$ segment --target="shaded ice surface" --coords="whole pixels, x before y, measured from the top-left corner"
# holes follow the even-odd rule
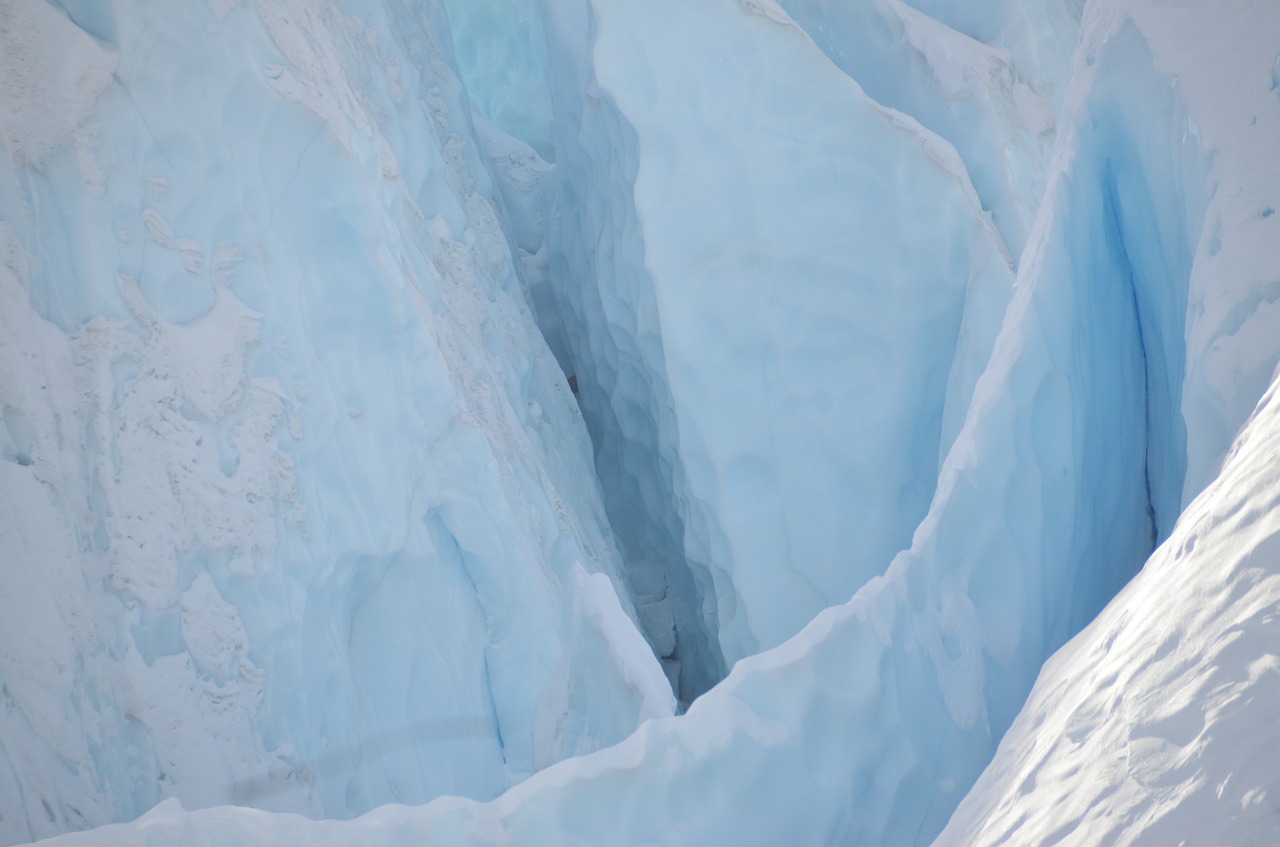
[[[5,0],[0,6],[0,508],[0,841],[10,843],[136,816],[167,796],[193,807],[236,802],[338,817],[450,793],[490,798],[546,763],[623,739],[644,718],[673,713],[675,699],[639,631],[593,475],[589,441],[566,381],[536,329],[511,251],[504,208],[475,140],[466,99],[450,67],[447,23],[438,5],[369,3],[337,9],[294,2],[155,4]]]
[[[954,436],[1012,290],[1011,262],[951,146],[906,116],[873,102],[789,21],[745,10],[735,2],[637,4],[566,0],[551,5],[553,91],[565,100],[551,256],[553,287],[572,332],[567,339],[606,494],[625,502],[611,511],[641,603],[641,561],[675,589],[674,627],[681,672],[696,690],[721,658],[725,666],[794,635],[819,609],[845,600],[905,546],[933,496],[940,454]],[[686,655],[692,636],[710,643],[706,658]]]
[[[547,0],[545,80],[555,116],[553,168],[491,100],[472,119],[452,78],[448,46],[428,38],[383,60],[407,33],[444,32],[404,6],[363,5],[361,28],[310,7],[213,5],[236,33],[202,41],[275,120],[309,120],[316,140],[280,152],[300,176],[278,184],[231,169],[205,180],[286,232],[235,263],[219,282],[200,212],[180,213],[190,164],[131,194],[112,180],[146,180],[147,151],[191,155],[178,141],[145,143],[120,93],[148,102],[132,43],[159,48],[183,26],[128,6],[66,8],[98,43],[32,0],[0,2],[21,31],[72,47],[67,72],[6,76],[3,495],[20,519],[2,527],[28,590],[0,615],[6,691],[0,797],[19,796],[35,834],[127,817],[173,796],[135,822],[58,838],[60,844],[1038,844],[1075,835],[1078,843],[1268,843],[1273,839],[1275,389],[1258,405],[1280,362],[1280,19],[1273,4]],[[439,670],[404,671],[481,652],[497,732],[431,721],[419,695]],[[425,470],[402,511],[428,527],[427,546],[317,560],[395,519],[385,488]],[[404,437],[405,411],[373,438],[358,429],[378,415],[360,397],[396,397],[482,448]],[[423,794],[471,793],[418,806],[387,805],[347,822],[237,807],[183,809],[224,801],[344,815],[437,779]],[[178,115],[169,134],[216,140],[226,121],[181,111],[210,99],[172,95],[179,74],[152,80]],[[872,80],[836,48],[863,37],[910,78]],[[458,747],[450,790],[406,726],[437,730]],[[595,746],[672,707],[648,645],[685,699],[728,673],[683,714],[648,721],[615,747]],[[396,280],[427,305],[376,323],[363,309]],[[597,478],[565,386],[531,326],[536,312],[551,348],[579,387]],[[340,299],[330,268],[361,260],[404,275],[346,273],[363,297]],[[451,293],[442,253],[473,261],[474,299]],[[269,776],[226,798],[210,761]],[[417,583],[424,563],[457,562],[472,584]],[[305,381],[271,340],[289,334],[310,340]],[[475,85],[537,80],[537,56]],[[858,20],[890,27],[890,43],[848,33]],[[95,249],[51,249],[71,231]],[[160,541],[182,557],[131,555]],[[273,510],[230,508],[243,491]],[[110,284],[39,285],[40,279],[100,279]],[[186,277],[210,269],[203,301]],[[465,52],[463,3],[449,4]],[[1003,163],[972,132],[1006,144]],[[481,606],[481,617],[427,609]]]
[[[831,59],[879,103],[906,113],[953,145],[1015,260],[1021,253],[1045,187],[1044,179],[1075,46],[1078,42],[1080,10],[1075,0],[1036,0],[1032,2],[983,4],[980,12],[925,2],[910,4],[896,0],[785,0],[781,3]]]
[[[551,100],[546,80],[547,48],[538,0],[445,0],[456,48],[457,72],[475,106],[506,133],[531,146],[543,159],[554,161]]]
[[[1280,781],[1274,763],[1280,735],[1274,716],[1280,689],[1280,383],[1273,386],[1230,453],[1221,475],[1184,512],[1175,531],[1135,578],[1089,627],[1050,659],[992,762],[934,845],[1076,844],[1080,845],[1269,844],[1280,842],[1280,819],[1275,810]]]

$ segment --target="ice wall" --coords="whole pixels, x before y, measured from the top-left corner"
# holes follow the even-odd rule
[[[1062,844],[1271,843],[1280,833],[1265,801],[1280,789],[1267,751],[1274,748],[1274,722],[1265,712],[1278,696],[1275,670],[1277,397],[1275,378],[1280,349],[1275,212],[1280,205],[1280,173],[1272,166],[1280,122],[1274,32],[1280,21],[1276,9],[1242,3],[1172,10],[1159,4],[1135,3],[1128,9],[1150,45],[1157,65],[1177,75],[1176,88],[1194,120],[1186,127],[1201,148],[1213,151],[1208,173],[1209,195],[1191,269],[1186,327],[1186,374],[1181,397],[1188,456],[1183,498],[1192,499],[1163,546],[1097,620],[1049,661],[991,765],[952,819],[938,844],[1032,844],[1060,834]],[[1272,387],[1250,416],[1246,407],[1270,380]],[[1227,451],[1226,431],[1244,430]]]
[[[821,608],[846,599],[907,544],[933,493],[940,453],[954,436],[1003,314],[1012,281],[1010,263],[952,147],[916,122],[867,98],[779,9],[764,15],[733,2],[642,5],[566,0],[551,4],[552,80],[558,113],[556,214],[552,231],[552,272],[587,421],[597,440],[597,465],[636,583],[637,562],[653,561],[677,601],[675,642],[705,632],[728,664],[790,637]],[[676,582],[691,577],[700,609]]]
[[[446,797],[422,807],[387,806],[353,822],[320,822],[229,807],[188,813],[170,801],[136,824],[65,839],[64,844],[119,843],[510,844],[929,843],[983,768],[1051,651],[1096,613],[1164,535],[1176,537],[1098,631],[1113,630],[1137,597],[1181,613],[1193,645],[1170,643],[1164,621],[1152,620],[1109,646],[1173,661],[1132,669],[1159,722],[1099,719],[1108,703],[1093,633],[1049,669],[1049,686],[1080,679],[1071,701],[1043,690],[960,825],[963,839],[1025,769],[1027,744],[1050,755],[1030,768],[1060,807],[1020,822],[1015,836],[1040,844],[1085,817],[1070,795],[1097,760],[1073,760],[1056,730],[1065,711],[1082,708],[1107,739],[1128,739],[1144,791],[1125,785],[1106,808],[1162,811],[1166,786],[1183,787],[1193,814],[1220,792],[1253,816],[1259,795],[1232,781],[1187,782],[1176,757],[1188,749],[1211,770],[1214,747],[1186,743],[1197,716],[1175,685],[1219,680],[1243,686],[1216,690],[1213,739],[1258,738],[1247,682],[1271,691],[1267,621],[1241,592],[1253,588],[1264,605],[1272,586],[1250,559],[1270,552],[1269,510],[1272,397],[1223,477],[1178,525],[1181,504],[1210,481],[1280,358],[1275,289],[1277,181],[1276,12],[1262,3],[1189,4],[1099,0],[1086,15],[1038,211],[1007,313],[966,304],[957,339],[980,338],[993,313],[1004,322],[984,376],[957,380],[959,355],[947,375],[938,442],[950,445],[929,510],[888,570],[776,648],[747,658],[682,716],[647,723],[618,746],[550,766],[489,803]],[[681,127],[734,127],[735,114],[707,111],[729,102],[756,124],[769,108],[802,122],[806,96],[681,102],[679,91],[721,93],[714,70],[684,86],[658,85],[695,47],[769,92],[746,58],[785,57],[800,79],[826,79],[777,6],[761,0],[668,10],[667,21],[645,19],[647,7],[557,1],[548,7],[547,34],[568,49],[553,93],[569,104],[564,150],[555,269],[587,271],[564,281],[565,326],[591,327],[572,308],[608,329],[574,338],[598,373],[580,375],[586,416],[637,435],[616,441],[618,478],[633,480],[634,525],[619,527],[624,544],[658,530],[680,545],[706,528],[685,518],[698,469],[685,460],[685,425],[678,408],[673,364],[709,375],[695,348],[669,343],[663,303],[706,305],[670,283],[673,247],[735,245],[733,224],[759,207],[665,193],[644,179],[663,174],[708,180],[701,168],[676,171],[687,144]],[[563,700],[598,659],[640,653],[606,580],[568,566],[559,619],[574,658],[557,660],[533,727],[577,727],[576,718],[545,722]],[[6,420],[3,471],[24,518],[1,542],[23,550],[66,516],[40,479],[35,436],[76,417],[60,410],[35,426]],[[73,668],[83,630],[42,629],[38,650],[4,635],[11,667],[25,668],[25,715],[55,714],[83,671],[39,677],[46,654]],[[858,125],[946,162],[946,143],[866,101],[845,81],[821,103],[840,121],[881,114]],[[1258,636],[1233,649],[1175,582],[1150,590],[1180,552],[1188,575],[1222,573],[1229,586],[1211,604]],[[44,609],[74,608],[80,558],[64,529],[49,561],[68,577],[45,580],[1,620],[20,631]],[[224,621],[236,609],[251,645],[255,631],[214,568],[185,587],[189,608]],[[65,328],[35,322],[9,361],[66,361]],[[918,2],[985,43],[1002,32],[956,2]],[[485,147],[502,153],[509,177],[536,163],[497,132]],[[651,643],[666,620],[656,588],[643,604]],[[366,619],[380,622],[406,594],[394,580]],[[232,647],[219,653],[197,638],[191,661],[238,654],[236,628],[224,625]],[[740,198],[771,171],[744,167],[727,196]],[[637,571],[659,588],[674,569],[665,561]],[[218,307],[230,322],[267,321],[244,312],[228,299]],[[848,195],[852,219],[869,195],[879,208],[886,192]],[[1242,771],[1266,790],[1267,771],[1250,759]],[[782,193],[802,221],[808,195]],[[1235,522],[1227,539],[1208,529],[1217,517]],[[735,318],[752,313],[738,298],[722,297]],[[382,702],[399,702],[390,686],[372,689]],[[91,50],[82,69],[110,64]],[[24,293],[11,272],[0,291]],[[655,253],[641,235],[666,234]],[[40,381],[21,380],[22,391],[38,396]],[[572,752],[572,730],[552,747]],[[655,31],[676,20],[689,34]],[[68,621],[101,620],[78,610]],[[997,816],[988,834],[1008,832]],[[664,120],[668,106],[687,120]]]
[[[877,102],[907,114],[955,146],[985,209],[989,210],[1013,258],[1020,256],[1044,190],[1048,156],[1052,148],[1071,61],[1078,40],[1080,11],[1074,0],[1038,0],[1018,3],[960,4],[924,2],[910,4],[897,0],[785,0],[781,4],[822,50]]]
[[[538,0],[445,0],[456,56],[457,72],[473,103],[503,131],[531,146],[545,160],[554,161],[550,93],[546,82],[547,44],[542,25]]]
[[[452,67],[447,23],[440,5],[402,2],[325,5],[275,0],[168,5],[4,0],[0,4],[0,413],[0,569],[0,841],[8,843],[135,816],[167,796],[191,806],[236,802],[338,817],[449,793],[489,798],[548,762],[622,739],[640,720],[675,708],[665,678],[631,621],[634,613],[592,473],[589,441],[563,375],[542,341],[514,265],[509,224]]]
[[[1272,754],[1280,740],[1273,712],[1280,690],[1277,661],[1280,543],[1280,393],[1274,384],[1229,454],[1221,475],[1187,508],[1170,538],[1103,613],[1044,666],[1027,704],[1003,740],[994,760],[935,842],[936,847],[1039,844],[1049,835],[1064,845],[1265,844],[1280,840],[1280,824],[1270,804],[1280,785]]]
[[[937,494],[909,549],[848,603],[825,610],[782,646],[738,662],[731,674],[680,717],[649,723],[619,746],[549,768],[488,805],[447,799],[416,810],[387,810],[356,823],[324,829],[295,820],[272,819],[275,835],[345,844],[359,837],[376,844],[425,837],[446,842],[540,844],[550,839],[598,844],[665,843],[928,843],[981,771],[1049,653],[1090,617],[1135,570],[1176,516],[1188,454],[1221,446],[1185,441],[1179,413],[1189,395],[1179,392],[1204,355],[1187,342],[1205,317],[1188,307],[1226,283],[1239,303],[1256,303],[1266,277],[1227,280],[1205,273],[1204,257],[1212,252],[1211,197],[1236,191],[1247,170],[1235,156],[1207,157],[1201,140],[1235,131],[1192,93],[1231,59],[1225,52],[1204,60],[1188,48],[1201,29],[1188,25],[1178,41],[1159,38],[1163,17],[1126,15],[1144,4],[1094,6],[1075,70],[1048,190],[997,346],[939,479]],[[148,834],[176,841],[200,833],[253,841],[264,822],[231,810],[186,815],[171,805],[153,814]],[[1241,5],[1234,20],[1243,30],[1265,29],[1268,13]],[[1268,319],[1255,309],[1240,325],[1261,328]]]

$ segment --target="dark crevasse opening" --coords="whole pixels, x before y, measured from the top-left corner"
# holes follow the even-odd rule
[[[1084,365],[1072,411],[1082,472],[1071,525],[1049,527],[1044,542],[1067,548],[1076,570],[1045,590],[1045,630],[1051,650],[1084,626],[1130,578],[1178,518],[1186,466],[1186,436],[1181,411],[1187,290],[1205,168],[1196,138],[1190,135],[1177,93],[1154,69],[1142,37],[1129,26],[1103,56],[1086,108],[1091,118],[1079,128],[1071,186],[1056,212],[1074,280],[1070,289],[1080,326],[1071,357]],[[552,145],[557,162],[546,178],[539,263],[525,263],[540,275],[539,321],[574,385],[595,450],[597,472],[611,526],[619,542],[642,629],[683,704],[689,702],[724,676],[710,578],[686,559],[681,504],[681,466],[652,289],[644,269],[644,249],[632,199],[621,187],[634,183],[637,143],[633,132],[610,105],[592,94],[590,17],[574,3],[544,2],[538,29],[538,65],[521,73],[546,85],[553,110],[550,139],[537,139],[539,148]],[[1119,510],[1104,507],[1117,496],[1127,504]]]
[[[589,25],[582,5],[555,2],[470,0],[447,3],[460,74],[474,105],[495,126],[482,129],[482,137],[507,133],[512,139],[487,141],[507,207],[538,323],[569,380],[593,444],[597,474],[609,523],[620,549],[640,628],[661,664],[682,707],[717,683],[726,673],[715,630],[715,603],[710,580],[690,567],[684,552],[684,528],[674,492],[680,490],[681,460],[672,446],[674,422],[652,289],[645,284],[643,254],[633,201],[619,192],[579,189],[633,183],[636,165],[634,132],[615,113],[584,95],[592,84]]]
[[[586,95],[593,83],[589,49],[593,39],[567,18],[582,10],[570,4],[547,4],[549,52],[557,170],[548,237],[552,323],[561,334],[565,370],[576,378],[580,406],[595,449],[595,464],[609,520],[620,545],[641,628],[663,666],[682,707],[713,686],[726,672],[715,629],[715,600],[709,578],[689,565],[684,548],[685,530],[675,492],[683,489],[681,459],[675,448],[675,414],[669,390],[652,283],[644,269],[644,247],[629,186],[634,184],[637,166],[635,133],[612,107]]]

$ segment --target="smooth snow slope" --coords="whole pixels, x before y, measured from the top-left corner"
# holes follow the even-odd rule
[[[672,713],[675,699],[637,630],[576,405],[536,326],[513,263],[502,204],[476,143],[467,100],[451,68],[447,24],[438,3],[179,3],[0,0],[0,651],[0,843],[19,841],[136,816],[168,796],[193,806],[235,802],[344,817],[392,800],[418,803],[447,792],[490,798],[545,763],[625,738],[641,718]]]

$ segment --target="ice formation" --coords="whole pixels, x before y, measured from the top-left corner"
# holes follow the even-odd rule
[[[312,3],[284,0],[158,6],[137,0],[0,0],[0,569],[0,843],[140,818],[58,839],[59,844],[889,844],[1265,842],[1274,841],[1276,656],[1280,209],[1280,9],[1259,0],[1172,6],[1150,0],[854,0],[563,0]]]
[[[549,761],[623,739],[641,719],[671,713],[676,703],[658,664],[633,625],[634,611],[593,477],[589,442],[565,379],[540,337],[509,244],[504,208],[476,142],[466,98],[448,63],[447,30],[440,8],[374,3],[358,19],[311,3],[111,4],[6,0],[0,6],[5,164],[0,170],[0,404],[0,513],[0,662],[4,704],[0,726],[0,840],[8,843],[137,816],[168,795],[194,806],[237,802],[339,817],[450,793],[490,798]]]

